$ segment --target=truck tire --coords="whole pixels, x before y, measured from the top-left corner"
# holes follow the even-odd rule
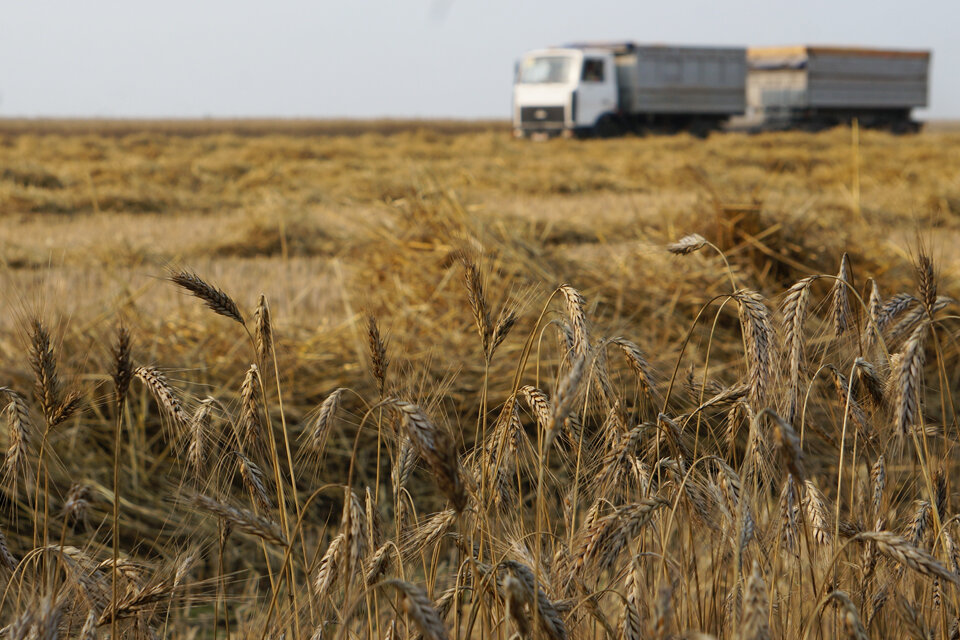
[[[706,139],[710,134],[712,132],[720,128],[718,120],[711,118],[697,118],[693,118],[688,126],[688,131],[691,136],[700,139]]]
[[[895,135],[905,135],[918,133],[920,130],[920,123],[909,119],[901,119],[891,122],[887,128],[889,131]]]
[[[600,116],[594,126],[593,129],[595,137],[600,138],[610,138],[619,136],[623,134],[623,127],[619,119],[616,115],[608,113]]]

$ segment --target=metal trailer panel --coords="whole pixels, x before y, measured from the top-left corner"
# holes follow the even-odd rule
[[[807,65],[808,85],[808,103],[811,107],[840,108],[909,108],[926,106],[928,90],[927,82],[929,59],[918,57],[886,57],[879,55],[863,55],[859,53],[820,52],[813,48],[810,52]]]
[[[726,115],[741,114],[745,111],[746,49],[740,48],[646,46],[634,46],[623,52],[618,51],[616,57],[621,111],[633,114],[653,113],[670,114],[699,114]]]
[[[780,47],[749,49],[748,56],[750,68],[747,83],[748,105],[751,114],[763,113],[774,114],[795,109],[908,109],[927,105],[929,60],[929,52],[829,47]]]

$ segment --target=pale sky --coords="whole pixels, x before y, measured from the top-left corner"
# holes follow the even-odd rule
[[[960,118],[960,0],[661,0],[656,2],[596,0],[344,0],[328,1],[274,0],[270,2],[175,0],[156,2],[89,0],[6,0],[0,12],[0,116],[202,117],[207,116],[400,117],[509,118],[513,64],[525,50],[574,41],[615,40],[679,44],[773,45],[782,44],[835,44],[929,49],[933,51],[930,109],[918,113],[921,117]]]

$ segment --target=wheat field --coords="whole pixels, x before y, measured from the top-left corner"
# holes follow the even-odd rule
[[[609,638],[960,638],[960,555],[953,481],[958,439],[960,224],[960,134],[946,128],[912,136],[850,131],[544,142],[515,141],[500,124],[304,123],[58,123],[7,122],[0,126],[0,404],[4,458],[0,502],[0,637],[9,638]]]

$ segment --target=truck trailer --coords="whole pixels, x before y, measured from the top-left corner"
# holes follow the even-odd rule
[[[645,45],[631,43],[599,44],[586,43],[529,52],[518,65],[514,86],[513,119],[515,135],[553,134],[610,136],[630,132],[641,133],[649,131],[669,132],[683,130],[702,135],[721,126],[730,116],[744,113],[747,61],[745,48],[698,47]]]
[[[513,102],[513,128],[516,136],[565,135],[606,137],[625,133],[672,132],[684,130],[699,136],[725,126],[731,118],[738,115],[749,130],[807,129],[815,130],[851,122],[855,117],[863,127],[884,128],[900,133],[916,131],[920,125],[912,119],[911,109],[927,105],[930,52],[815,46],[745,48],[644,45],[633,43],[587,43],[530,51],[516,67]]]
[[[886,129],[899,133],[918,131],[920,125],[911,118],[912,108],[927,106],[930,53],[926,51],[913,51],[840,47],[794,46],[790,47],[760,47],[748,49],[747,101],[749,118],[758,122],[764,130],[796,128],[816,130],[849,123],[856,117],[860,126]]]

